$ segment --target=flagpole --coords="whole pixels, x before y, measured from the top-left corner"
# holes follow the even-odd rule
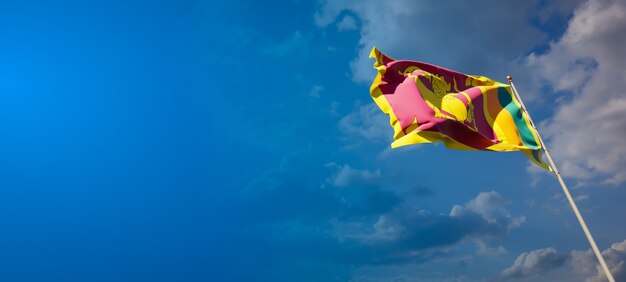
[[[550,165],[562,188],[562,189],[566,196],[591,246],[606,275],[607,279],[611,282],[615,282],[615,281],[603,257],[597,246],[593,237],[586,224],[584,219],[578,209],[576,204],[569,191],[564,181],[553,160],[547,147],[543,141],[532,119],[515,87],[511,76],[507,76],[507,80],[512,88],[514,94],[521,106],[522,111],[527,114],[530,124],[534,128],[541,146],[545,153]]]

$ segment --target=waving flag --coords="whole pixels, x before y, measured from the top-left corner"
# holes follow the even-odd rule
[[[369,57],[376,58],[374,65],[378,73],[370,89],[371,95],[382,111],[390,116],[390,123],[394,130],[394,141],[391,148],[420,143],[443,142],[447,148],[465,150],[511,151],[520,151],[541,167],[550,170],[549,166],[542,161],[541,148],[537,133],[532,126],[526,113],[521,110],[520,104],[515,98],[508,84],[501,83],[482,76],[471,76],[426,63],[403,60],[395,60],[383,54],[374,47]]]

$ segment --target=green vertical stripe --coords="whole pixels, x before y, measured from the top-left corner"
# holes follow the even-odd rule
[[[501,106],[509,112],[512,117],[517,128],[521,138],[525,146],[529,148],[535,150],[540,148],[532,133],[532,129],[528,127],[527,123],[525,119],[522,114],[521,109],[513,101],[512,94],[504,87],[498,87],[498,99]]]

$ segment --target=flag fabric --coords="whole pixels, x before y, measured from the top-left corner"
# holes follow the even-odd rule
[[[391,148],[420,143],[443,142],[447,148],[465,150],[510,151],[522,151],[531,161],[550,171],[550,168],[542,159],[541,147],[536,130],[531,125],[530,120],[513,94],[509,85],[481,76],[468,75],[426,63],[404,60],[395,60],[383,54],[374,47],[369,57],[375,58],[374,68],[379,71],[370,89],[372,97],[381,110],[390,117],[390,123],[394,130],[394,141]]]

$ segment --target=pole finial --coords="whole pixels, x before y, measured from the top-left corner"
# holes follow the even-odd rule
[[[507,75],[506,78],[509,83],[513,81],[512,77],[509,75]]]

